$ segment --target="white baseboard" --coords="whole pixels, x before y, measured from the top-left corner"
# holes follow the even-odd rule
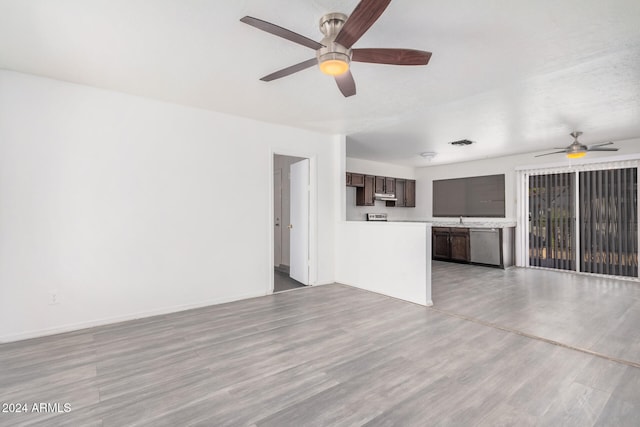
[[[0,336],[0,344],[47,336],[76,331],[88,328],[107,325],[132,320],[160,315],[174,313],[192,309],[215,305],[246,299],[264,296],[267,293],[253,293],[221,298],[192,304],[185,304],[168,307],[125,315],[86,321],[69,324],[43,329],[35,330]]]
[[[337,282],[332,281],[328,281],[326,282],[320,282],[312,284],[312,286],[323,286],[327,285],[336,284]]]
[[[354,288],[368,292],[376,294],[385,296],[391,298],[402,301],[421,306],[426,307],[432,306],[433,304],[432,300],[429,300],[424,303],[410,300],[395,296],[389,294],[374,290],[372,290],[355,285],[350,284],[343,282],[335,282],[338,284]]]

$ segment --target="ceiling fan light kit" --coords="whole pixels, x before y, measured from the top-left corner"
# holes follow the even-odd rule
[[[568,152],[566,155],[567,158],[572,159],[576,159],[584,157],[586,155],[586,151],[579,151],[577,152]]]
[[[336,57],[336,54],[327,54],[328,58],[324,57],[319,60],[319,68],[323,73],[331,76],[335,76],[340,75],[346,73],[349,69],[349,62],[347,58],[340,57]]]
[[[397,65],[427,65],[431,56],[431,52],[409,49],[370,48],[362,49],[352,49],[353,44],[371,27],[389,5],[392,0],[361,0],[350,16],[340,13],[330,13],[323,16],[318,23],[324,38],[318,42],[271,23],[248,16],[242,17],[240,21],[264,31],[315,50],[317,57],[282,69],[261,78],[262,81],[272,81],[311,67],[317,64],[322,73],[333,76],[339,89],[345,97],[356,95],[355,81],[350,71],[350,61],[358,62]]]

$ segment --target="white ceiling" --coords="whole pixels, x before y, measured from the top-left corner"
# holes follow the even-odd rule
[[[583,144],[640,137],[640,0],[494,0],[490,1],[464,0],[395,0],[355,47],[403,47],[427,50],[434,53],[427,67],[404,67],[356,63],[351,64],[359,94],[344,99],[331,79],[313,68],[267,84],[258,80],[266,74],[313,57],[314,51],[238,22],[246,14],[280,25],[318,41],[322,38],[316,23],[325,12],[351,12],[359,0],[255,0],[233,1],[175,0],[0,0],[0,68],[23,72],[317,131],[348,134],[348,156],[415,166],[428,164],[417,154],[426,150],[439,153],[433,164],[543,150],[571,143],[570,132],[576,129],[584,131]],[[466,148],[451,147],[446,142],[467,138],[478,143]]]

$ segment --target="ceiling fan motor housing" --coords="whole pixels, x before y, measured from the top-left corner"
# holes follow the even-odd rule
[[[579,131],[575,131],[570,134],[574,139],[573,143],[567,147],[566,151],[567,155],[577,155],[588,152],[588,148],[586,145],[582,144],[578,141],[578,137],[584,133]]]
[[[321,17],[319,24],[321,32],[326,36],[319,42],[325,46],[317,50],[316,54],[318,62],[320,65],[328,61],[339,61],[348,64],[351,62],[351,50],[335,42],[334,41],[347,19],[347,15],[340,13],[331,13]]]
[[[566,152],[569,153],[579,153],[588,151],[588,147],[576,141],[574,141],[571,145],[567,147]]]

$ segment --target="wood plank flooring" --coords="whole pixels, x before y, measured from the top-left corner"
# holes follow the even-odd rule
[[[435,305],[438,309],[559,342],[635,363],[640,365],[640,282],[536,269],[512,268],[505,270],[476,266],[433,261],[432,294]]]
[[[383,296],[340,285],[311,287],[264,297],[31,340],[0,345],[0,402],[70,403],[70,413],[0,413],[0,426],[326,426],[534,425],[635,426],[640,418],[640,369]],[[565,291],[536,288],[541,279],[509,270],[470,271],[492,295],[491,299],[470,281],[451,281],[466,272],[455,273],[436,267],[434,271],[434,301],[439,308],[477,315],[490,307],[491,319],[505,319],[512,325],[529,325],[517,319],[517,311],[542,326],[528,326],[542,332],[550,329],[554,295],[563,298]],[[638,293],[631,283],[599,283],[595,294],[605,294],[612,301],[620,332],[633,339],[632,315]],[[577,286],[572,292],[595,304],[599,297]],[[513,280],[525,280],[530,290],[511,290]],[[580,338],[593,345],[603,341],[577,331]],[[467,304],[454,302],[465,295],[463,288],[468,287]],[[583,316],[580,307],[567,307],[579,316]],[[557,315],[563,322],[568,317],[562,309]],[[564,336],[570,336],[571,328],[564,326]]]

